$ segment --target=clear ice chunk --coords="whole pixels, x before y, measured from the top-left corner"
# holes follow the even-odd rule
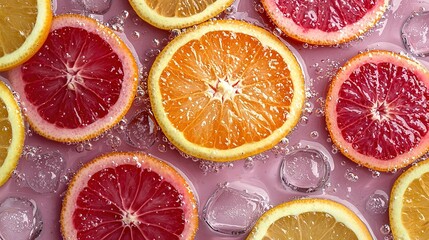
[[[41,193],[52,193],[56,191],[59,186],[60,180],[65,169],[65,162],[62,155],[57,151],[53,151],[51,152],[38,153],[29,154],[25,155],[25,158],[20,161],[17,172],[18,170],[20,177],[24,179],[28,186],[36,192]]]
[[[90,13],[97,14],[101,15],[109,11],[110,8],[112,3],[112,0],[71,0],[77,2],[82,8],[83,6],[84,11],[86,11]]]
[[[126,135],[126,142],[130,145],[139,149],[145,150],[150,148],[155,143],[158,131],[158,127],[156,123],[155,119],[151,112],[147,110],[143,110],[135,115],[127,125],[127,127],[125,131]]]
[[[0,205],[0,239],[5,240],[32,240],[37,238],[42,230],[43,223],[39,212],[35,202],[24,198],[9,197],[4,200]]]
[[[280,171],[280,175],[282,183],[285,187],[296,191],[308,193],[316,191],[320,189],[324,186],[330,175],[331,167],[328,160],[328,156],[321,151],[319,145],[317,148],[307,145],[305,147],[292,150],[283,157]]]
[[[214,192],[208,200],[203,210],[203,218],[210,228],[217,232],[232,235],[238,235],[247,232],[264,212],[270,208],[268,195],[265,190],[257,186],[241,182],[231,182],[220,185],[218,189]]]
[[[371,213],[376,214],[383,214],[387,211],[389,202],[388,198],[388,194],[383,191],[379,190],[376,190],[375,192],[368,197],[366,204],[366,210]]]
[[[429,12],[415,12],[407,19],[402,27],[401,32],[402,37],[404,45],[412,54],[417,56],[424,57],[429,56]]]

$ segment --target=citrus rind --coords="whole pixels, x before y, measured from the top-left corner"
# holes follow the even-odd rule
[[[194,29],[181,35],[168,44],[158,56],[153,65],[149,73],[148,84],[149,93],[153,112],[157,121],[167,138],[180,150],[190,155],[207,160],[222,162],[238,160],[251,156],[269,149],[273,147],[295,127],[300,118],[305,99],[304,77],[299,63],[293,54],[283,43],[270,33],[263,29],[242,21],[232,20],[219,20],[201,24]],[[201,38],[203,35],[213,31],[228,31],[247,34],[254,37],[260,41],[265,47],[273,49],[279,53],[288,65],[289,69],[294,91],[290,110],[287,121],[279,128],[275,130],[267,137],[257,142],[247,143],[237,147],[226,150],[204,147],[187,140],[183,133],[177,129],[169,119],[164,109],[159,82],[160,77],[167,64],[179,48],[191,41]]]
[[[338,93],[343,83],[354,70],[366,63],[371,62],[373,63],[388,62],[407,68],[417,76],[417,78],[424,82],[425,86],[429,89],[429,72],[420,64],[412,60],[407,57],[393,52],[382,50],[373,50],[356,55],[341,67],[331,82],[326,99],[325,111],[327,128],[331,137],[333,142],[341,152],[344,155],[356,163],[375,170],[384,172],[393,171],[407,166],[419,158],[429,150],[429,134],[424,135],[419,144],[410,151],[400,155],[390,160],[381,160],[374,157],[362,154],[353,149],[352,143],[345,141],[337,124],[337,120],[336,104],[339,98]]]
[[[27,37],[23,44],[19,48],[12,52],[1,57],[0,58],[0,71],[5,71],[13,68],[23,63],[32,57],[42,47],[45,40],[47,39],[52,21],[53,15],[52,11],[51,0],[37,0],[37,8],[38,12],[35,24],[31,32]]]

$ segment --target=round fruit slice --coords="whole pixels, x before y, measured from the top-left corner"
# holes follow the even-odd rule
[[[24,120],[23,119],[20,108],[13,95],[10,89],[5,85],[3,81],[0,81],[0,186],[4,184],[8,180],[16,166],[21,155],[24,144],[25,134]]]
[[[18,68],[11,71],[10,78],[16,90],[20,95],[26,111],[26,115],[33,129],[44,137],[61,142],[76,142],[93,138],[120,121],[131,105],[136,92],[138,80],[138,68],[133,56],[129,49],[113,31],[93,19],[77,15],[67,14],[54,17],[51,31],[44,45],[36,55]]]
[[[281,204],[269,210],[260,217],[247,238],[247,240],[278,239],[337,239],[360,240],[372,240],[371,235],[366,226],[355,213],[343,205],[332,200],[320,199],[300,199]]]
[[[0,71],[8,70],[23,63],[33,56],[40,48],[48,35],[52,20],[51,0],[16,0],[12,1],[8,0],[0,0],[0,26],[1,31],[0,42]]]
[[[305,0],[260,0],[265,8],[267,13],[274,23],[289,36],[300,41],[320,45],[332,45],[347,42],[356,38],[361,35],[375,25],[385,12],[390,0],[375,0],[371,1],[365,0],[355,0],[351,1],[337,0],[328,1],[324,0],[315,0],[311,1]]]
[[[429,189],[429,159],[418,163],[410,168],[397,179],[392,189],[389,208],[389,212],[390,224],[394,238],[404,240],[410,240],[427,239],[429,232]]]
[[[154,115],[166,136],[181,150],[190,155],[208,160],[221,161],[237,160],[267,150],[279,142],[296,124],[300,116],[304,100],[304,82],[301,68],[291,51],[275,37],[263,29],[241,21],[229,20],[220,20],[206,23],[174,39],[158,56],[149,74],[148,86]]]
[[[232,4],[235,0],[207,0],[203,1],[199,0],[129,0],[132,7],[141,18],[150,24],[156,27],[167,30],[188,27],[202,22],[216,16]]]
[[[386,51],[370,51],[356,56],[350,60],[341,68],[332,81],[328,94],[326,104],[326,119],[331,138],[344,155],[359,164],[381,171],[388,171],[407,166],[428,150],[429,146],[429,90],[429,72],[421,65],[401,55]]]
[[[168,164],[142,153],[112,153],[97,158],[87,164],[77,172],[68,188],[63,204],[61,214],[61,228],[64,239],[76,240],[91,239],[116,239],[120,240],[131,239],[193,239],[198,226],[198,215],[195,198],[188,184],[182,176]]]

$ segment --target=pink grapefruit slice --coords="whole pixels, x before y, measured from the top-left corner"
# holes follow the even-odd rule
[[[97,158],[88,163],[76,173],[68,189],[63,204],[61,214],[61,228],[64,239],[73,240],[105,239],[126,240],[167,239],[171,240],[180,239],[193,239],[198,226],[198,215],[195,198],[188,183],[174,168],[159,160],[141,153],[111,153]]]
[[[347,62],[339,71],[333,79],[326,99],[326,118],[328,130],[333,141],[343,154],[357,163],[376,170],[385,171],[393,170],[407,166],[419,157],[426,153],[429,148],[429,72],[420,64],[402,55],[386,51],[370,51],[358,55]]]
[[[130,107],[136,92],[138,80],[138,67],[131,52],[126,45],[113,31],[91,18],[70,14],[56,16],[53,21],[51,30],[45,43],[36,55],[19,67],[11,71],[10,78],[15,89],[19,94],[26,110],[26,116],[33,129],[46,138],[62,142],[76,142],[90,139],[100,134],[120,121]]]
[[[389,0],[354,0],[350,1],[338,0],[333,0],[329,1],[323,0],[260,0],[265,8],[268,15],[279,28],[289,36],[300,41],[320,45],[332,45],[350,41],[361,35],[375,25],[383,15],[387,8]]]

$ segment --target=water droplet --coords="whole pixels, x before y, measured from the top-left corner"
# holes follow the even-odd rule
[[[384,235],[386,235],[390,233],[391,232],[390,225],[388,224],[383,224],[380,228],[380,232]]]
[[[319,133],[317,131],[313,131],[310,133],[310,137],[314,139],[317,139],[319,137]]]
[[[366,210],[371,213],[376,214],[383,214],[387,211],[388,207],[388,196],[385,192],[380,190],[376,190],[373,194],[371,194],[367,200],[366,205]]]

